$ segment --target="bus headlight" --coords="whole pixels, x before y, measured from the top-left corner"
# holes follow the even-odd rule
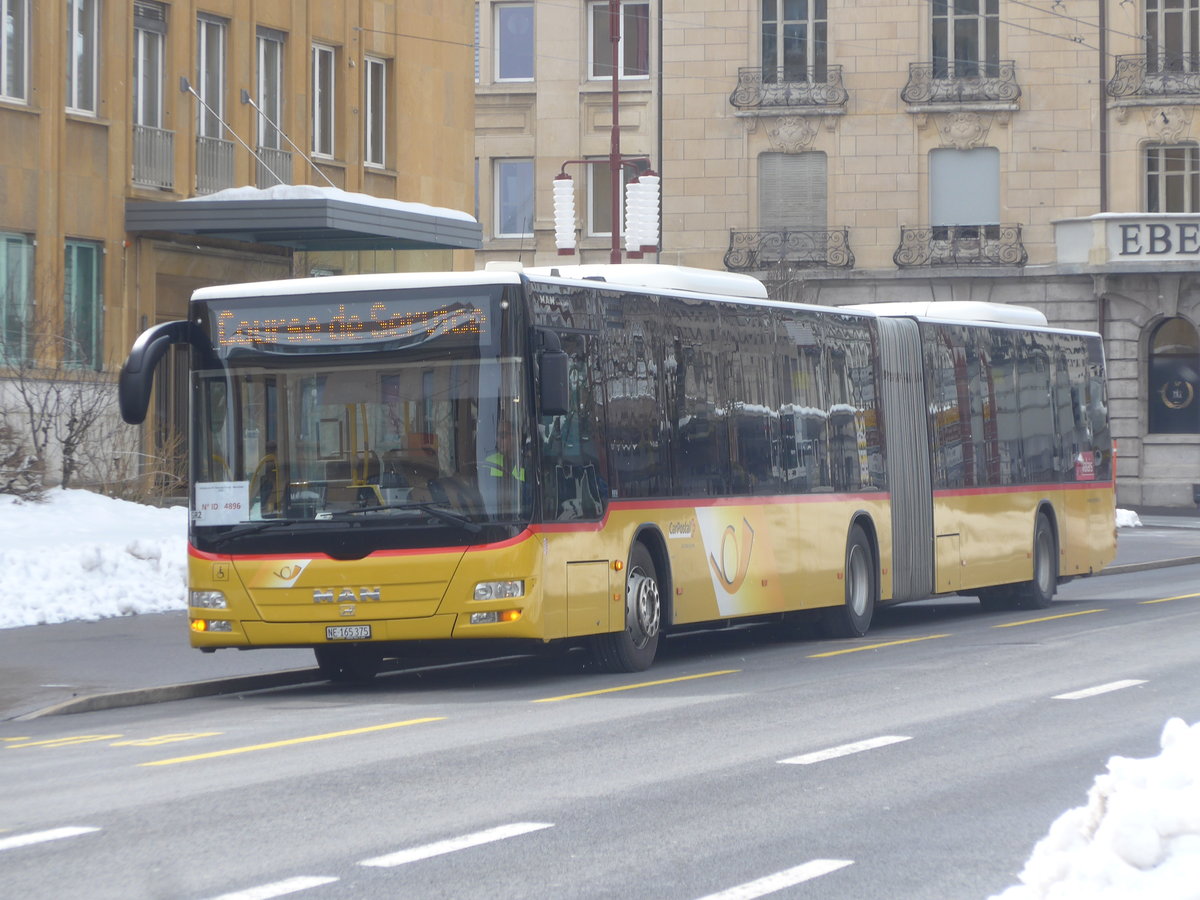
[[[471,613],[469,620],[471,625],[494,624],[518,621],[521,617],[522,611],[518,609],[510,610],[482,612]]]
[[[226,598],[222,591],[189,591],[189,606],[198,608],[219,609],[224,609],[228,607]]]
[[[200,618],[196,618],[191,620],[190,626],[192,631],[200,633],[223,632],[232,632],[232,623],[228,620],[209,620]]]
[[[512,581],[495,581],[478,583],[474,589],[474,600],[479,601],[510,599],[523,597],[525,588],[523,579]]]

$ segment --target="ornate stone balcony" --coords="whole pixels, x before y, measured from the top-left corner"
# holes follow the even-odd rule
[[[764,113],[776,112],[789,114],[842,112],[848,100],[848,94],[842,82],[842,70],[840,65],[823,65],[804,68],[792,67],[766,68],[749,67],[739,68],[737,86],[730,96],[730,104],[740,111]]]
[[[1181,54],[1142,54],[1116,57],[1115,73],[1106,86],[1106,93],[1116,100],[1161,102],[1165,99],[1189,99],[1200,104],[1200,53]]]
[[[909,79],[901,93],[902,100],[911,106],[925,108],[946,105],[979,104],[1000,105],[1004,108],[1015,109],[1022,92],[1016,80],[1014,62],[1006,60],[993,63],[954,63],[947,62],[909,63]]]
[[[848,229],[832,230],[778,230],[730,231],[730,246],[724,257],[724,263],[728,271],[743,272],[769,269],[783,266],[795,268],[853,268],[855,260],[848,243]]]
[[[898,268],[935,267],[1022,267],[1027,263],[1028,255],[1021,239],[1021,226],[1017,224],[975,225],[902,227],[900,243],[892,258]]]

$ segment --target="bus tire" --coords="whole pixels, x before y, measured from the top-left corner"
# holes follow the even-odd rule
[[[360,647],[336,645],[328,645],[314,648],[317,665],[322,676],[335,683],[366,683],[372,680],[381,667],[382,657],[379,652],[369,647]]]
[[[621,631],[594,636],[593,647],[597,661],[605,671],[616,673],[640,672],[649,668],[655,657],[660,637],[663,608],[657,572],[652,558],[645,545],[639,542],[632,547],[627,568],[625,599],[625,626]]]
[[[1033,544],[1033,571],[1031,580],[1014,586],[1013,595],[1015,609],[1043,609],[1050,606],[1057,588],[1058,578],[1057,560],[1058,556],[1057,541],[1052,527],[1046,515],[1039,514],[1035,526]]]
[[[823,614],[823,629],[829,637],[844,638],[860,637],[866,634],[871,623],[878,595],[878,579],[871,544],[861,526],[853,525],[847,542],[844,580],[845,586],[845,600],[841,606],[826,609]]]

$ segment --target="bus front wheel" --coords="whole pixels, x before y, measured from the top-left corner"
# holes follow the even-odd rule
[[[1056,591],[1058,581],[1057,552],[1057,543],[1053,529],[1045,515],[1038,515],[1033,539],[1033,570],[1031,580],[1014,586],[1013,597],[1015,607],[1019,609],[1043,609],[1049,607]]]
[[[866,634],[871,623],[878,594],[878,583],[871,544],[861,526],[855,525],[851,530],[846,550],[844,582],[845,586],[845,600],[841,606],[825,609],[823,616],[824,631],[831,637],[842,638],[860,637]]]
[[[605,671],[618,673],[643,671],[651,665],[655,657],[660,636],[662,613],[662,603],[657,572],[652,558],[644,544],[636,543],[632,550],[627,570],[625,598],[625,627],[622,631],[595,636],[593,646],[597,661]]]

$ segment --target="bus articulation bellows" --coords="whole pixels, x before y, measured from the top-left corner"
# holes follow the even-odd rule
[[[205,288],[194,292],[187,320],[158,325],[140,335],[120,376],[121,413],[130,424],[145,420],[156,365],[172,344],[191,347],[189,617],[193,647],[312,647],[322,672],[337,680],[365,679],[415,641],[494,641],[530,647],[583,642],[606,671],[639,671],[651,665],[662,635],[686,627],[734,620],[818,623],[834,637],[864,635],[877,606],[954,592],[978,596],[986,609],[1045,607],[1061,580],[1098,572],[1115,556],[1114,473],[1101,340],[1096,334],[1048,327],[1038,312],[1014,306],[945,303],[828,308],[770,301],[761,283],[746,276],[664,266],[626,265],[312,278]]]

